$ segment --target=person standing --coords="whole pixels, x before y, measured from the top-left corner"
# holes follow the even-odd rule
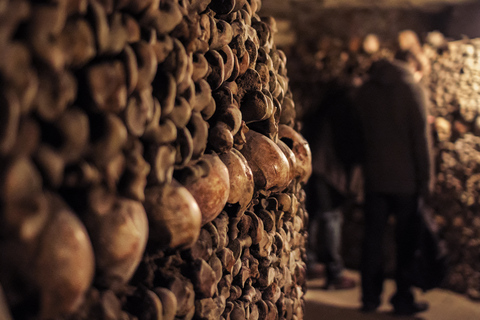
[[[312,241],[311,249],[318,260],[325,263],[326,277],[325,289],[348,289],[356,286],[355,280],[344,274],[344,265],[341,253],[341,244],[343,220],[343,210],[353,198],[353,194],[349,187],[355,164],[358,164],[356,143],[358,123],[349,95],[350,87],[334,81],[328,85],[325,98],[320,104],[317,110],[305,122],[305,135],[310,144],[312,151],[312,165],[313,173],[307,186],[308,211],[312,213],[313,219],[312,223],[319,227]]]
[[[420,82],[423,63],[410,51],[398,51],[393,62],[383,59],[373,63],[369,72],[369,79],[359,88],[355,99],[360,117],[364,140],[364,160],[363,164],[365,199],[364,205],[365,225],[363,245],[361,273],[362,289],[362,311],[369,312],[375,311],[380,304],[384,278],[383,251],[384,234],[390,212],[395,215],[396,268],[395,272],[396,292],[390,300],[394,308],[394,314],[411,315],[428,309],[428,303],[415,302],[408,270],[413,260],[415,248],[415,224],[419,200],[423,196],[427,196],[432,190],[432,174],[430,134],[427,122],[427,96]]]

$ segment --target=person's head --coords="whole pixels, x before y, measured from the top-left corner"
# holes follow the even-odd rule
[[[413,53],[409,50],[398,50],[395,55],[395,59],[406,63],[410,68],[413,74],[415,81],[420,81],[420,80],[423,76],[424,72],[424,68],[422,63],[418,56]]]
[[[407,50],[412,52],[415,53],[422,51],[421,46],[420,40],[417,34],[412,30],[404,30],[398,33],[397,41],[398,49],[398,50],[403,51],[407,51]]]

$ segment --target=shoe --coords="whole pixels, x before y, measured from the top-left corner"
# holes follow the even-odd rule
[[[422,312],[428,310],[429,306],[430,305],[426,302],[414,302],[414,303],[407,305],[403,305],[399,306],[399,305],[394,306],[394,314],[396,315],[400,315],[404,316],[407,315],[411,315]]]
[[[349,277],[345,276],[340,276],[340,278],[330,281],[327,280],[327,282],[325,286],[326,289],[332,289],[336,290],[349,289],[356,287],[357,284],[355,280]]]
[[[307,278],[309,279],[313,279],[324,278],[325,276],[325,269],[323,265],[317,264],[312,264],[307,267]]]

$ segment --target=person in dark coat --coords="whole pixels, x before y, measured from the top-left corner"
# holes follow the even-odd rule
[[[347,86],[333,81],[328,85],[326,96],[317,109],[306,121],[304,133],[308,140],[312,150],[312,174],[307,187],[309,203],[308,211],[313,215],[312,223],[319,227],[313,239],[311,247],[316,259],[324,263],[326,272],[326,283],[325,288],[336,289],[348,289],[356,286],[354,279],[344,275],[344,265],[341,253],[341,244],[343,220],[343,210],[350,200],[352,193],[350,186],[355,164],[358,164],[356,145],[355,140],[358,136],[358,121],[349,94],[351,89]]]
[[[360,87],[356,95],[356,102],[361,121],[364,140],[363,162],[365,198],[364,206],[365,222],[361,272],[363,312],[374,311],[380,304],[384,277],[383,254],[383,240],[389,214],[394,213],[396,221],[396,264],[395,279],[397,287],[396,292],[390,301],[396,314],[413,314],[428,309],[428,304],[415,302],[408,273],[409,265],[413,259],[415,247],[415,216],[417,212],[419,197],[429,194],[432,188],[432,174],[430,134],[427,122],[427,97],[425,91],[418,82],[422,64],[411,52],[400,52],[394,61],[380,60],[373,63],[369,73],[369,80]]]

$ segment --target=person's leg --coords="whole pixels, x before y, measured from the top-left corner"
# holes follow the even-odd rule
[[[354,279],[343,274],[344,266],[343,259],[341,255],[342,234],[343,216],[342,208],[337,208],[326,213],[322,216],[326,219],[323,222],[324,229],[323,230],[323,237],[325,245],[324,252],[325,252],[326,278],[326,283],[325,288],[330,289],[348,289],[356,287],[356,282]]]
[[[329,220],[329,215],[327,214],[332,208],[331,190],[329,186],[323,178],[319,178],[315,184],[317,201],[318,205],[316,208],[316,214],[318,217],[317,223],[318,230],[315,238],[316,246],[315,250],[317,255],[317,259],[323,263],[325,263],[329,260],[327,247],[326,242],[328,237],[325,235],[328,231],[329,227],[327,227]]]
[[[364,211],[365,223],[363,245],[361,273],[362,287],[362,302],[364,311],[374,311],[380,304],[380,298],[383,288],[384,274],[383,243],[384,233],[389,213],[389,207],[387,199],[384,195],[372,193],[367,193],[365,198]]]
[[[341,240],[342,216],[342,212],[340,208],[337,208],[330,211],[324,212],[322,215],[322,223],[323,227],[321,235],[323,239],[325,254],[325,261],[327,274],[327,283],[331,283],[340,279],[343,269],[343,260],[340,253],[341,247]]]
[[[396,256],[397,263],[395,277],[397,288],[395,295],[392,297],[391,302],[394,306],[396,312],[409,314],[424,310],[416,310],[420,306],[416,306],[412,290],[411,279],[409,275],[409,268],[414,256],[417,228],[416,224],[418,211],[418,197],[415,195],[398,195],[393,198],[393,208],[396,218],[396,245],[397,249]]]
[[[318,238],[321,216],[321,205],[319,198],[318,182],[321,178],[316,174],[312,174],[305,188],[306,195],[306,208],[309,213],[308,230],[309,233],[307,251],[307,276],[310,278],[319,278],[325,276],[324,266],[319,264],[319,259],[318,255],[319,247]]]

